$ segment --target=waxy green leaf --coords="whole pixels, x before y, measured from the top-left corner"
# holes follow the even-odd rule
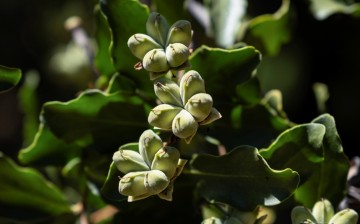
[[[21,78],[21,70],[19,69],[6,67],[0,65],[0,92],[9,90],[18,84]]]

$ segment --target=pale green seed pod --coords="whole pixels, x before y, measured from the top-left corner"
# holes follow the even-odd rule
[[[141,135],[139,139],[139,152],[143,159],[150,168],[152,163],[152,162],[156,153],[163,147],[163,143],[160,137],[151,130],[150,129],[145,131],[141,134]]]
[[[166,48],[166,52],[165,50],[167,60],[170,67],[175,68],[180,66],[186,62],[187,61],[190,54],[189,49],[188,47],[180,43],[172,43],[174,44],[169,44]]]
[[[148,119],[149,124],[160,129],[167,130],[171,130],[172,128],[172,124],[173,120],[178,113],[182,110],[182,108],[175,106],[167,104],[161,104],[152,109],[149,114]]]
[[[169,30],[169,26],[164,16],[163,16],[159,13],[155,12],[151,12],[146,23],[146,28],[148,36],[149,35],[154,39],[160,44],[163,46],[165,46],[165,44],[167,36]]]
[[[299,224],[310,223],[317,223],[316,219],[314,217],[310,211],[310,210],[306,208],[303,206],[297,206],[292,209],[291,216],[292,224]]]
[[[198,72],[193,70],[189,70],[191,71],[186,72],[182,78],[181,77],[180,86],[180,94],[182,98],[183,104],[184,105],[186,104],[189,99],[189,98],[198,93],[205,93],[205,86],[204,81]]]
[[[126,174],[130,172],[139,171],[143,171],[150,170],[150,168],[145,162],[143,158],[139,153],[132,150],[120,150],[114,153],[112,158],[114,163],[118,169],[119,170],[123,173]]]
[[[201,224],[223,224],[223,222],[221,221],[222,220],[216,217],[211,217],[209,218],[208,218],[202,221]]]
[[[163,172],[170,179],[174,176],[178,163],[179,158],[180,160],[180,154],[178,150],[176,148],[167,146],[162,148],[156,153],[153,161],[151,167],[152,170],[159,170]]]
[[[144,34],[133,34],[128,40],[127,44],[129,48],[133,54],[135,56],[141,60],[142,60],[146,53],[153,49],[157,49],[162,48],[156,41],[149,36]]]
[[[188,21],[184,20],[180,20],[178,21],[177,21],[170,27],[167,39],[167,41],[166,45],[174,43],[180,43],[188,47],[190,45],[192,37],[191,32],[192,32],[191,27],[191,23]]]
[[[138,196],[143,195],[148,193],[148,191],[144,184],[146,174],[150,171],[142,171],[140,172],[131,172],[122,177],[119,182],[119,187],[118,189],[120,194],[127,196]]]
[[[162,171],[158,170],[150,170],[152,171],[147,171],[144,182],[145,187],[150,194],[157,194],[161,192],[167,187],[170,182],[170,180]]]
[[[326,199],[321,199],[320,201],[316,202],[314,206],[313,205],[312,213],[318,223],[328,223],[330,219],[334,216],[334,210],[332,204]]]
[[[222,116],[219,111],[215,108],[213,108],[215,107],[211,108],[211,110],[209,114],[204,120],[199,123],[201,125],[206,125],[211,123],[216,120],[220,119]]]
[[[162,49],[153,49],[148,52],[147,52],[143,58],[142,65],[145,70],[152,72],[164,72],[168,70],[169,68],[169,66],[167,62],[165,51]]]
[[[181,107],[183,106],[182,103],[180,95],[180,90],[179,85],[175,82],[169,79],[165,78],[161,78],[157,80],[156,80],[154,84],[154,90],[156,95],[162,103],[168,104]]]
[[[358,220],[358,216],[357,212],[351,209],[345,209],[338,212],[330,219],[329,224],[357,224]]]
[[[212,97],[208,94],[204,93],[199,93],[194,95],[193,95],[188,101],[185,106],[185,109],[195,118],[197,122],[201,122],[202,121],[208,117],[212,109],[213,103]]]
[[[194,118],[189,112],[185,110],[181,110],[180,113],[177,114],[173,120],[172,125],[172,130],[175,136],[185,139],[195,135],[196,132],[198,127],[198,124]]]

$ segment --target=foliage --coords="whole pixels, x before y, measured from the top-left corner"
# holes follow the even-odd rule
[[[80,220],[96,223],[130,222],[165,223],[206,223],[266,223],[284,204],[290,209],[299,204],[309,208],[322,198],[327,198],[336,206],[344,196],[349,165],[337,130],[334,117],[324,113],[308,123],[296,124],[288,118],[283,108],[281,92],[275,89],[263,94],[256,71],[263,56],[276,55],[281,51],[281,46],[291,40],[290,14],[291,10],[290,0],[283,0],[277,10],[270,12],[251,12],[246,6],[251,2],[237,1],[244,8],[234,7],[234,1],[204,1],[203,14],[198,12],[198,22],[205,18],[208,30],[214,38],[215,46],[193,45],[193,52],[186,43],[205,33],[197,32],[200,26],[189,14],[161,0],[153,1],[152,8],[135,0],[100,0],[94,11],[96,30],[94,37],[98,48],[91,64],[97,77],[89,87],[67,102],[50,101],[43,104],[37,121],[38,112],[34,106],[38,104],[35,94],[38,83],[38,75],[28,73],[24,82],[19,84],[21,73],[19,69],[0,67],[0,91],[7,91],[20,84],[21,107],[26,114],[23,148],[19,151],[17,161],[0,153],[0,204],[4,209],[0,213],[0,221],[18,223],[74,223]],[[140,54],[133,54],[141,44],[134,34],[140,34],[154,45]],[[155,53],[164,51],[166,68],[155,72],[151,63],[156,66]],[[176,22],[181,19],[191,19],[194,34],[184,33],[186,22]],[[320,6],[312,2],[314,11],[320,20],[326,17]],[[291,219],[290,212],[275,222],[288,223]],[[170,27],[161,15],[150,11],[154,7],[174,25]],[[105,218],[94,222],[99,211],[107,211]],[[176,5],[199,4],[193,1],[177,1]],[[162,41],[155,35],[165,35],[167,41]],[[133,38],[135,48],[131,47],[130,39]],[[333,8],[325,13],[339,12]],[[185,35],[173,39],[171,35]],[[181,53],[176,47],[183,46]],[[155,127],[154,131],[144,131]],[[170,54],[170,48],[176,49]]]

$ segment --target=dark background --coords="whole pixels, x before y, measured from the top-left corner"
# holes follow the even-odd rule
[[[265,57],[259,68],[259,75],[264,91],[275,88],[282,90],[284,102],[284,109],[291,121],[298,123],[307,123],[319,115],[314,97],[312,87],[315,82],[325,83],[329,89],[330,97],[327,103],[327,112],[334,116],[337,124],[338,131],[343,142],[345,152],[350,158],[359,154],[357,144],[360,121],[359,85],[360,81],[360,18],[356,18],[349,15],[335,14],[322,21],[316,20],[309,10],[308,2],[304,0],[293,0],[292,5],[292,39],[288,44],[284,45],[279,55],[272,57]],[[85,82],[65,83],[49,70],[49,59],[54,51],[58,46],[67,44],[71,39],[70,33],[64,29],[63,23],[69,16],[77,15],[84,19],[84,27],[90,36],[94,36],[95,24],[93,14],[95,1],[75,0],[60,1],[50,0],[0,0],[0,65],[20,68],[24,74],[31,70],[36,70],[40,74],[41,80],[37,93],[40,107],[45,102],[51,100],[68,100],[74,98],[76,93],[87,87]],[[19,107],[19,100],[17,95],[19,87],[0,95],[0,150],[15,157],[18,150],[23,147],[22,125],[23,115]],[[281,1],[273,1],[277,4]]]

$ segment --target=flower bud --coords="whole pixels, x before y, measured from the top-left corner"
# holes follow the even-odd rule
[[[223,224],[223,222],[221,221],[222,220],[216,217],[211,217],[209,218],[208,218],[202,221],[201,224]]]
[[[116,152],[115,152],[112,158],[116,166],[122,173],[126,174],[130,172],[138,171],[142,171],[149,170],[149,166],[146,164],[143,158],[139,153],[132,150],[120,150]]]
[[[178,163],[179,158],[180,160],[180,154],[178,150],[176,148],[167,146],[162,148],[156,153],[153,161],[151,167],[152,170],[159,170],[163,172],[170,179],[174,176]]]
[[[166,56],[168,63],[170,66],[171,67],[178,67],[182,65],[182,64],[186,62],[190,54],[189,49],[188,47],[180,43],[175,43],[173,44],[169,44],[166,49]]]
[[[128,40],[127,44],[133,55],[142,60],[146,53],[153,49],[158,49],[162,47],[159,44],[149,36],[144,34],[133,34]]]
[[[165,78],[159,78],[154,84],[154,90],[156,95],[162,103],[169,104],[177,106],[182,107],[182,103],[180,95],[180,91],[179,87],[177,83],[169,79]]]
[[[169,68],[166,57],[165,51],[162,49],[153,49],[146,53],[144,57],[143,58],[142,64],[144,68],[148,71],[153,72],[163,72],[168,70]]]
[[[146,173],[145,178],[144,184],[149,193],[153,194],[157,194],[164,190],[168,185],[170,182],[170,180],[162,171],[158,170],[150,170],[152,171],[147,171],[147,175]]]
[[[328,223],[330,219],[334,216],[334,210],[332,204],[327,199],[323,199],[315,203],[314,207],[313,205],[312,213],[316,220],[320,223]]]
[[[358,220],[358,215],[354,210],[350,209],[345,209],[338,212],[330,219],[329,223],[334,224],[346,224],[356,224]]]
[[[219,111],[215,108],[211,108],[211,110],[209,114],[204,120],[200,122],[200,125],[206,125],[211,123],[216,120],[220,119],[222,116]]]
[[[160,137],[153,132],[151,129],[144,131],[140,137],[139,142],[139,151],[143,159],[148,165],[150,167],[154,158],[155,155],[158,151],[160,149],[163,147],[163,143]]]
[[[194,118],[190,113],[185,110],[181,110],[180,113],[177,114],[173,120],[172,125],[172,130],[173,132],[177,137],[185,139],[190,138],[189,143],[191,139],[195,134],[197,130],[198,126],[198,124]]]
[[[119,193],[126,196],[139,196],[148,193],[148,191],[145,186],[144,183],[145,177],[147,172],[150,172],[148,171],[143,171],[141,172],[131,172],[122,177],[119,182]]]
[[[167,36],[169,30],[169,26],[164,16],[156,12],[151,12],[146,23],[146,28],[148,35],[149,35],[159,43],[164,46]]]
[[[182,110],[182,108],[174,106],[167,104],[161,104],[152,109],[149,114],[148,119],[149,124],[158,128],[165,130],[171,130],[172,128],[172,124],[173,120],[178,113]]]
[[[309,209],[308,209],[303,206],[297,206],[292,209],[291,216],[292,224],[296,224],[307,223],[311,224],[312,223],[317,223],[316,219],[314,218]]]
[[[190,45],[191,41],[191,24],[189,21],[183,20],[178,20],[180,21],[176,21],[170,28],[168,35],[167,41],[167,45],[169,44],[176,43],[180,43],[188,47]]]
[[[194,95],[188,100],[188,101],[185,106],[185,109],[195,118],[197,122],[200,122],[207,118],[211,111],[213,105],[213,101],[211,96],[209,94],[203,93],[199,93]]]
[[[205,88],[204,81],[198,72],[197,72],[193,70],[189,70],[191,71],[186,72],[182,78],[180,82],[180,94],[182,98],[183,104],[184,105],[186,104],[189,98],[198,93],[205,93]]]

